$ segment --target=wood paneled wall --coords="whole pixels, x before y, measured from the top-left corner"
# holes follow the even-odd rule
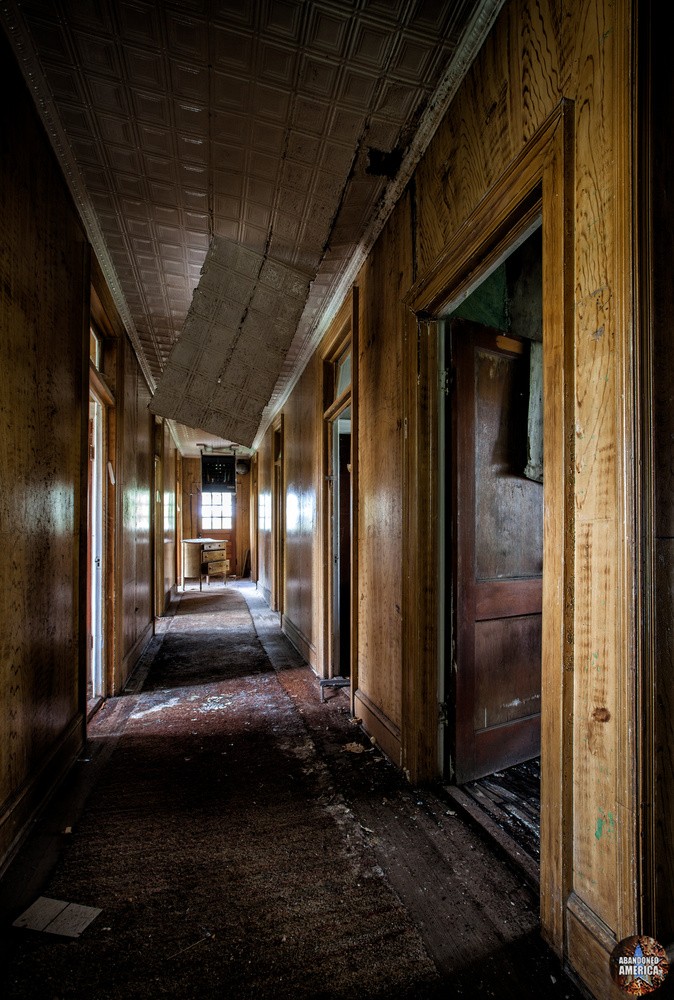
[[[257,454],[257,497],[258,509],[257,568],[258,572],[257,583],[267,602],[271,603],[273,576],[272,534],[271,530],[273,467],[273,432],[270,428],[267,432]]]
[[[230,567],[230,571],[241,577],[244,573],[244,565],[247,553],[250,562],[251,538],[251,475],[250,471],[242,475],[237,475],[236,480],[235,547],[235,560]]]
[[[317,584],[318,511],[320,492],[320,456],[319,447],[322,421],[321,402],[321,364],[318,355],[314,355],[284,411],[285,466],[286,484],[286,529],[284,627],[292,641],[311,665],[317,669],[318,660],[320,600],[320,588]]]
[[[569,669],[573,671],[571,743],[573,759],[572,806],[563,848],[570,853],[567,880],[553,890],[571,898],[566,915],[567,953],[597,995],[612,995],[605,956],[611,942],[635,931],[638,921],[635,881],[637,815],[634,763],[635,663],[634,595],[635,505],[633,469],[634,343],[631,243],[632,227],[630,54],[632,21],[630,6],[599,2],[545,3],[518,0],[506,5],[490,37],[468,75],[417,174],[417,258],[422,272],[441,256],[444,247],[564,97],[573,101],[573,184],[571,211],[574,251],[572,328],[575,392],[573,411],[564,435],[574,434],[575,463],[564,475],[572,482],[576,524],[565,527],[573,550],[575,584],[567,599],[572,610]],[[565,946],[560,907],[556,928],[544,928],[560,951]],[[479,251],[480,233],[474,233],[475,250]]]
[[[122,608],[122,660],[121,679],[123,684],[131,672],[145,644],[152,633],[154,617],[153,576],[152,502],[154,493],[154,417],[149,412],[150,393],[130,343],[125,343],[124,360],[122,462],[122,568],[123,603]]]
[[[362,715],[397,764],[401,762],[400,736],[402,683],[403,461],[402,351],[406,311],[401,301],[413,282],[411,195],[409,191],[400,201],[358,278],[360,304],[358,374],[359,555],[358,574],[358,689],[355,694],[358,715]]]
[[[0,865],[48,789],[75,757],[83,740],[85,695],[81,674],[84,652],[86,577],[86,441],[88,273],[89,253],[83,230],[4,36],[0,36],[0,75],[3,93],[12,96],[0,106],[0,372],[0,540],[4,557],[0,561]]]
[[[196,538],[200,529],[200,501],[201,479],[201,460],[197,458],[189,458],[185,457],[182,461],[182,521],[184,538]]]
[[[176,586],[176,458],[177,448],[169,429],[168,422],[163,421],[163,443],[162,466],[163,475],[162,496],[163,518],[163,582],[164,606],[166,607]]]
[[[250,520],[250,502],[251,476],[250,472],[242,476],[237,474],[236,481],[235,512],[234,526],[232,530],[209,530],[207,534],[216,539],[225,539],[229,542],[228,549],[231,575],[241,575],[246,551],[251,549]],[[182,534],[184,538],[195,538],[206,533],[201,527],[201,458],[182,458]]]
[[[644,4],[644,14],[650,14],[650,25],[644,28],[641,52],[644,59],[640,80],[644,97],[641,171],[644,216],[642,250],[644,362],[643,384],[645,441],[643,500],[649,543],[647,574],[641,597],[647,624],[652,611],[656,624],[652,635],[645,626],[643,634],[646,647],[653,642],[653,668],[642,683],[646,733],[642,745],[649,794],[643,811],[646,818],[645,838],[654,843],[654,855],[645,866],[645,911],[660,942],[674,941],[674,838],[671,833],[674,816],[674,468],[672,457],[674,442],[674,363],[671,334],[674,298],[671,262],[674,251],[674,203],[671,197],[671,180],[674,169],[674,134],[669,126],[674,105],[674,76],[671,70],[671,51],[665,13],[656,3]]]
[[[561,526],[564,564],[569,575],[567,657],[553,666],[568,678],[570,698],[558,711],[564,723],[565,755],[573,770],[568,786],[572,801],[561,832],[564,860],[546,891],[557,916],[545,932],[598,996],[613,996],[606,957],[612,942],[639,929],[636,870],[638,815],[635,766],[636,675],[636,502],[634,468],[635,353],[636,341],[632,292],[633,188],[632,5],[599,0],[511,0],[504,8],[357,280],[361,296],[359,370],[359,628],[358,673],[363,709],[403,745],[419,740],[431,751],[437,733],[404,730],[401,619],[414,609],[402,605],[403,547],[407,522],[403,502],[405,435],[403,398],[420,369],[401,362],[408,311],[403,301],[414,283],[433,270],[459,232],[474,251],[476,269],[489,249],[470,222],[482,202],[567,101],[571,126],[564,141],[570,181],[550,199],[569,199],[569,216],[559,215],[564,246],[572,249],[544,274],[550,311],[556,307],[549,297],[562,289],[570,304],[566,351],[571,390],[560,439],[575,464],[560,470],[560,481],[569,484],[571,516]],[[287,589],[302,597],[307,621],[313,586],[308,561],[288,564]],[[292,419],[286,426],[286,452],[310,470],[312,441],[293,442],[298,432]],[[299,385],[284,414],[311,407]],[[261,488],[265,489],[269,460],[268,453],[260,456]],[[562,783],[562,758],[549,771]],[[261,558],[262,576],[269,563]]]

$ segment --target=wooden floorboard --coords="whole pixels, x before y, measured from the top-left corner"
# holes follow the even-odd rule
[[[540,759],[537,758],[460,786],[461,791],[502,831],[503,835],[515,844],[535,865],[539,865],[540,855]],[[480,815],[477,811],[473,818],[480,822]]]
[[[321,706],[318,681],[296,657],[294,661],[278,647],[278,638],[261,617],[257,632],[279,672],[279,679],[297,704],[309,731],[344,798],[373,849],[384,874],[414,920],[441,976],[437,997],[491,997],[506,1000],[540,997],[580,1000],[581,994],[540,938],[538,879],[538,865],[510,839],[508,851],[495,838],[484,834],[484,826],[465,822],[467,811],[460,809],[442,785],[415,789],[405,782],[400,771],[392,766],[347,717],[348,701],[343,692],[332,693]],[[484,813],[469,795],[454,788],[453,792],[472,805],[476,813]],[[363,753],[345,752],[346,745],[361,740]],[[249,593],[247,597],[256,622],[257,598]],[[505,838],[503,831],[494,823],[496,833]],[[500,786],[501,776],[489,780]]]
[[[278,682],[294,705],[293,739],[288,742],[290,758],[301,749],[304,755],[293,772],[297,780],[315,782],[309,807],[336,816],[355,856],[367,856],[375,880],[384,878],[403,905],[438,973],[413,1000],[444,1000],[448,997],[482,997],[509,1000],[544,997],[553,1000],[578,1000],[582,997],[540,937],[538,894],[518,866],[481,831],[464,821],[462,812],[442,787],[412,788],[348,715],[348,697],[343,690],[331,691],[321,704],[318,680],[280,631],[254,590],[242,587],[254,616],[257,632],[275,670],[263,675],[271,689]],[[292,897],[297,907],[319,875],[330,883],[347,862],[336,851],[335,841],[322,842],[323,832],[316,830],[316,841],[306,858],[306,883]],[[106,758],[101,774],[111,769],[120,732],[127,728],[125,705],[135,705],[138,698],[123,698],[109,704],[105,713],[111,748],[98,755]],[[343,916],[355,941],[368,934],[377,912],[357,915],[355,905],[342,893]],[[156,692],[149,683],[146,699],[163,699],[172,705],[183,699],[191,714],[199,686],[168,687]],[[494,808],[501,802],[520,808],[499,775],[491,777],[483,798]],[[267,889],[240,902],[246,920],[262,920],[268,910]],[[322,1000],[345,996],[333,979],[338,952],[326,966]],[[376,1000],[402,1000],[400,992],[387,990],[384,977],[374,991],[360,993]],[[158,971],[164,992],[153,995],[172,995],[174,968]],[[61,813],[51,827],[63,841],[62,831],[73,826],[72,816]],[[212,788],[209,784],[201,823],[214,822]],[[245,822],[227,849],[246,851]],[[286,846],[291,826],[272,831],[281,850]],[[271,980],[257,996],[285,996]],[[230,866],[230,873],[246,873],[252,864],[250,858]],[[193,882],[176,888],[192,906]],[[481,811],[472,795],[454,789],[476,813]],[[261,707],[250,714],[258,729],[265,729]],[[140,859],[129,852],[120,861],[123,870]],[[220,936],[199,946],[217,950]],[[179,755],[181,768],[189,768],[190,755]],[[201,1000],[212,995],[199,983]],[[231,676],[232,691],[244,681]],[[122,762],[119,774],[135,773]],[[145,839],[141,838],[141,857],[146,857]],[[109,807],[105,796],[100,807],[105,814]],[[278,933],[270,945],[279,948]],[[179,959],[191,960],[191,950]],[[47,947],[39,940],[30,947]],[[272,778],[271,764],[264,783]],[[97,717],[99,729],[106,719]],[[270,739],[278,739],[272,726]],[[188,617],[181,624],[190,629]],[[210,892],[203,898],[211,905]]]

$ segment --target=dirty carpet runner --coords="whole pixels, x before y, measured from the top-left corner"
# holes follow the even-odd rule
[[[15,931],[15,953],[6,972],[11,997],[70,998],[277,998],[394,998],[422,996],[437,976],[418,935],[369,852],[360,827],[339,797],[292,701],[280,686],[258,639],[244,599],[232,586],[205,594],[187,593],[164,635],[155,641],[154,658],[141,695],[135,695],[130,715],[128,697],[111,702],[91,727],[91,739],[119,739],[44,895],[102,908],[102,913],[77,941]]]

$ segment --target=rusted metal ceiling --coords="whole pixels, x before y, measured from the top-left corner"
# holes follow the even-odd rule
[[[14,46],[151,389],[154,411],[247,445],[286,397],[411,173],[445,107],[504,0],[175,0],[2,0],[2,21]],[[268,274],[299,275],[305,289],[298,309],[298,290],[275,301],[285,319],[260,326],[245,309],[269,295]],[[226,322],[213,321],[213,312],[227,297],[207,275],[222,275],[218,256],[250,262],[251,272],[228,271],[230,301],[245,306],[240,315],[231,309]],[[254,405],[243,406],[247,391],[240,381],[243,372],[258,372]]]

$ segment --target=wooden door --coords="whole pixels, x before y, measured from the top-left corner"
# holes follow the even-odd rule
[[[452,527],[454,668],[452,672],[455,708],[454,769],[458,784],[529,759],[540,752],[543,485],[523,477],[527,458],[529,361],[528,344],[472,323],[454,321],[450,330],[454,389],[451,409],[453,456],[451,465]]]

